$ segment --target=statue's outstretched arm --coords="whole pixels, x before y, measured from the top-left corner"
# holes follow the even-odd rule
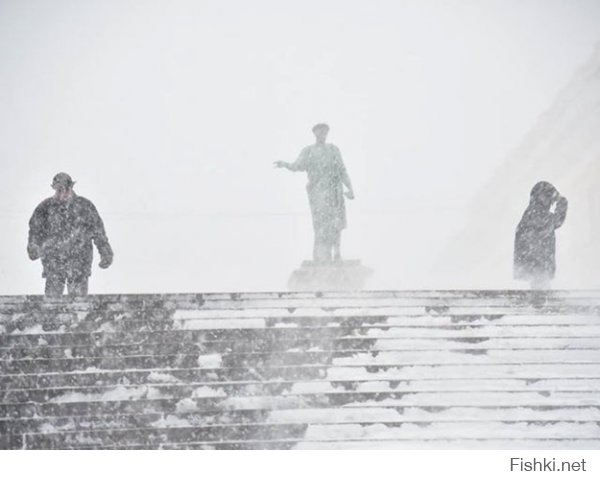
[[[277,161],[273,163],[276,168],[285,168],[291,171],[299,170],[296,168],[294,168],[294,164],[288,163],[290,162]]]
[[[280,161],[273,162],[276,168],[285,168],[291,171],[306,171],[307,153],[307,149],[303,149],[300,154],[296,161],[292,163]]]

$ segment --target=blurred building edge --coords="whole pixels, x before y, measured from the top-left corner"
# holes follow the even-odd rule
[[[362,265],[360,260],[345,260],[343,261],[325,262],[303,261],[301,267],[293,272],[288,282],[288,288],[292,291],[356,291],[364,289],[367,281],[373,271],[369,268]]]
[[[515,228],[529,200],[529,191],[536,182],[543,180],[553,183],[569,201],[570,209],[562,231],[557,233],[557,266],[556,283],[558,287],[579,288],[600,288],[600,248],[600,151],[600,45],[597,45],[591,59],[578,70],[547,111],[540,115],[536,124],[517,147],[493,173],[488,181],[471,201],[465,222],[434,264],[435,276],[446,274],[463,285],[478,285],[482,288],[512,281],[512,254]]]

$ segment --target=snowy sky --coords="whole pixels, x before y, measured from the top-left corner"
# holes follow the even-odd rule
[[[53,193],[49,186],[54,173],[65,170],[78,182],[76,192],[93,200],[102,215],[116,255],[112,269],[94,272],[91,292],[148,292],[283,289],[290,271],[311,254],[312,233],[302,175],[272,169],[273,160],[294,161],[302,147],[313,141],[309,128],[321,120],[331,124],[330,141],[340,147],[355,187],[357,199],[348,205],[349,227],[343,241],[345,257],[359,258],[376,270],[372,288],[407,288],[435,285],[435,272],[427,272],[427,263],[463,220],[463,207],[506,155],[515,147],[600,41],[600,3],[596,0],[303,1],[259,0],[248,1],[0,0],[0,185],[4,199],[0,207],[0,294],[42,293],[41,265],[29,261],[25,253],[27,222],[36,204]]]

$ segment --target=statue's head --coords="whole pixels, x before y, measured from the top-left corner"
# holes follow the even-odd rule
[[[325,142],[327,136],[329,131],[329,126],[325,123],[317,123],[319,124],[314,125],[312,129],[312,131],[316,138],[318,142]]]

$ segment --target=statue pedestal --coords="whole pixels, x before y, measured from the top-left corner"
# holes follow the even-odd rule
[[[345,260],[334,262],[325,262],[303,261],[301,267],[293,272],[288,282],[288,289],[294,291],[321,291],[360,290],[364,289],[367,279],[371,275],[372,270],[362,265],[360,260]]]

